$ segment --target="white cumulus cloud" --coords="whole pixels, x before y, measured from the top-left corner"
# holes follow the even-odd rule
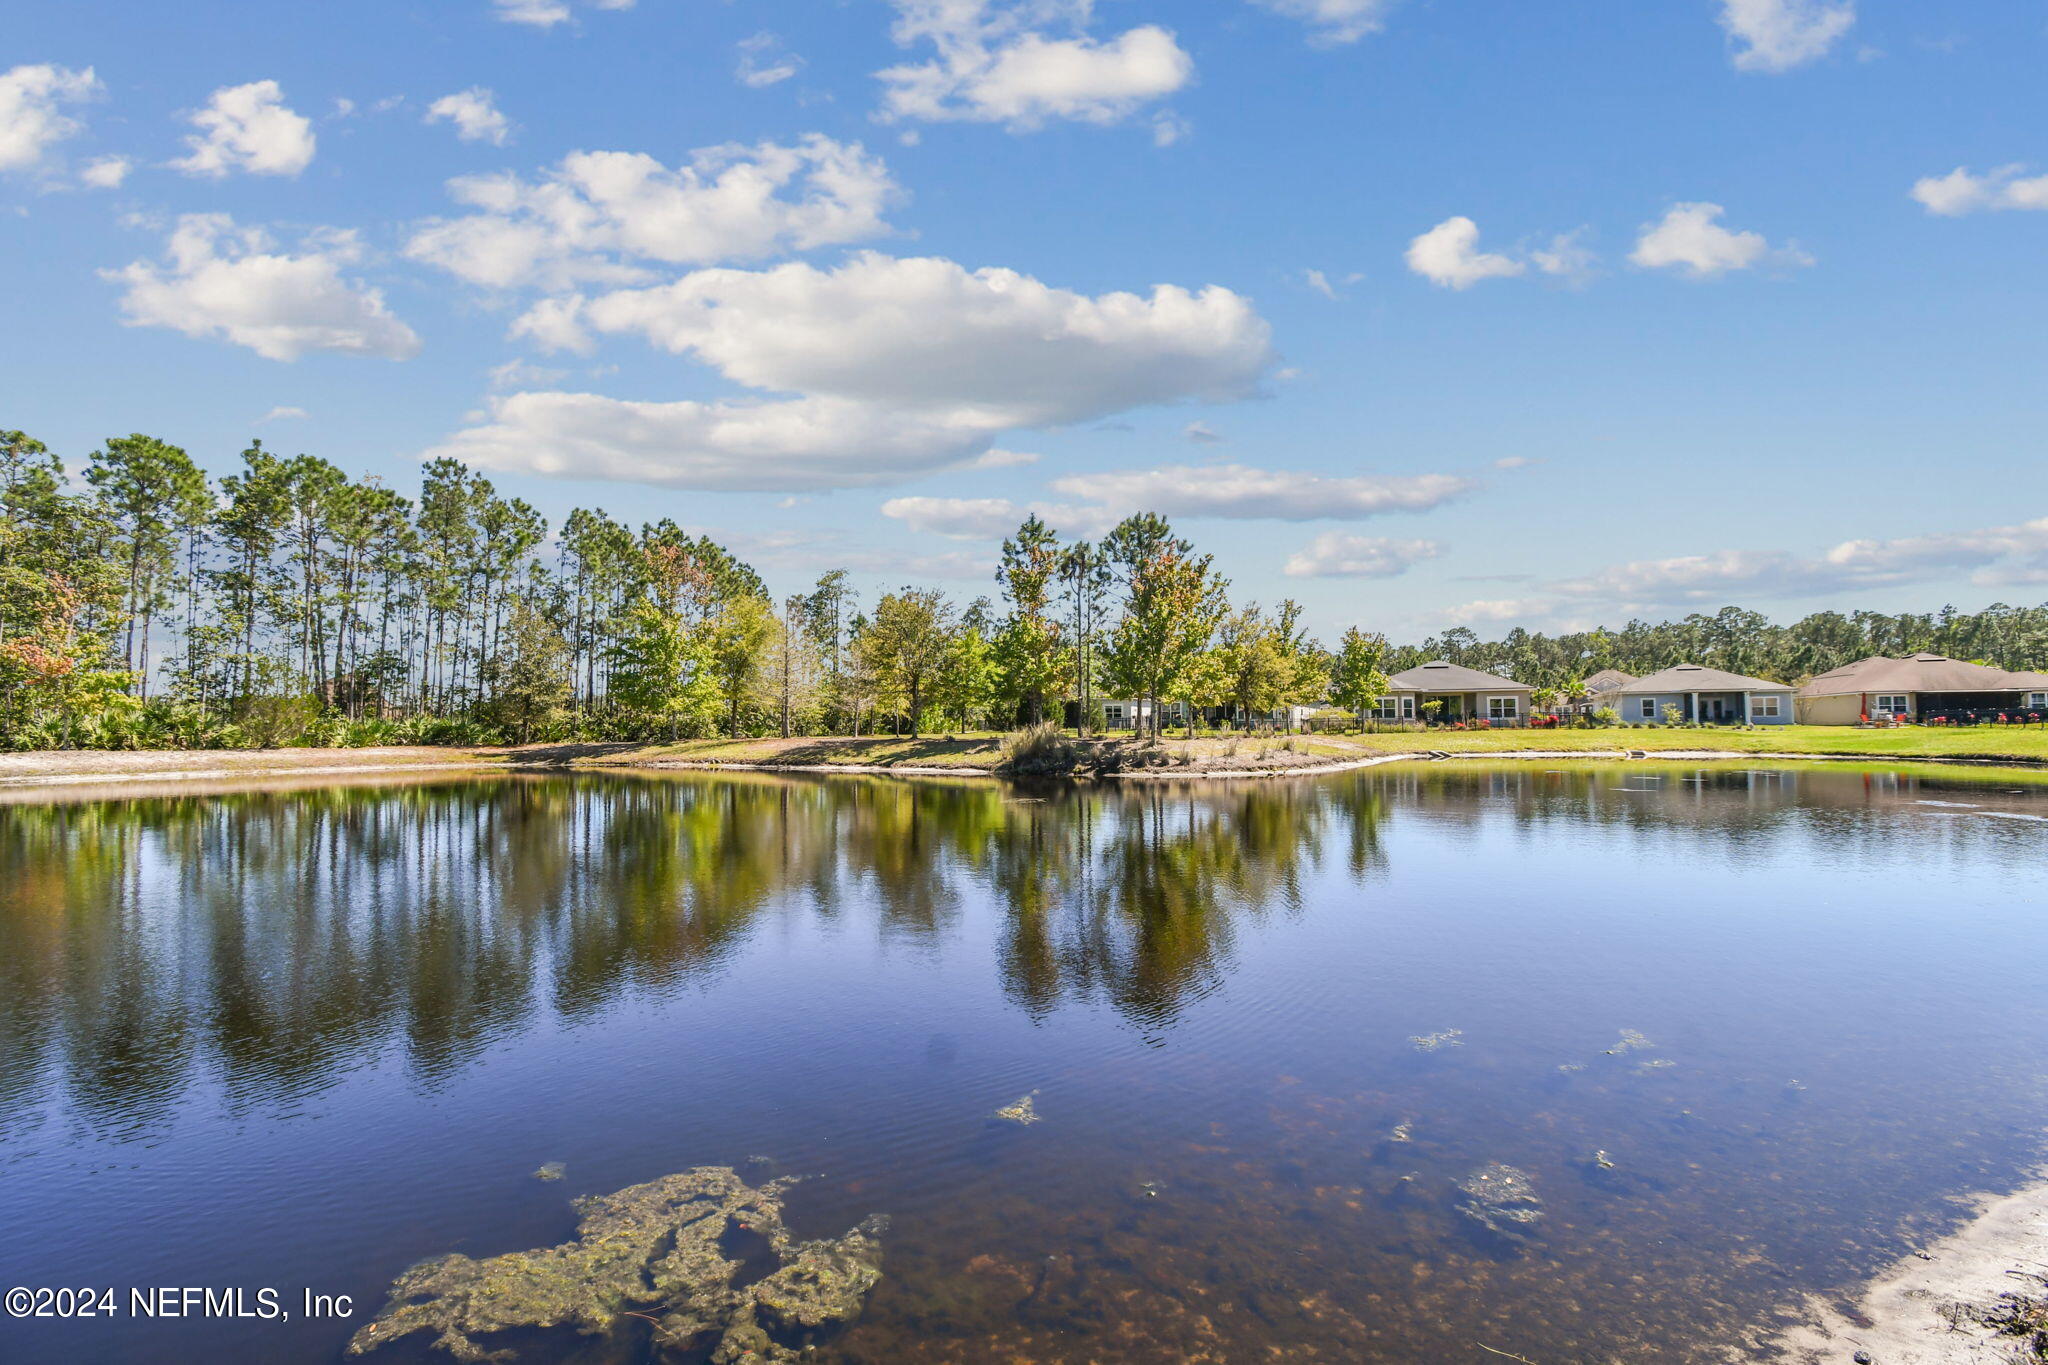
[[[1288,577],[1351,577],[1382,578],[1400,575],[1417,563],[1439,556],[1442,547],[1436,542],[1422,539],[1389,539],[1330,532],[1318,536],[1288,558],[1283,569]]]
[[[0,172],[34,169],[53,145],[77,134],[83,125],[63,111],[65,107],[80,104],[98,96],[103,88],[92,68],[77,70],[47,64],[17,66],[0,74]]]
[[[567,22],[574,16],[569,0],[493,0],[493,15],[502,21],[545,29]],[[632,8],[636,0],[588,0],[590,7],[601,10],[622,10]]]
[[[1226,289],[1159,286],[1148,294],[1079,295],[1009,270],[970,270],[943,259],[896,259],[865,252],[830,270],[796,262],[764,270],[702,269],[663,286],[544,301],[518,325],[529,336],[575,347],[593,334],[627,334],[702,363],[755,395],[717,402],[630,402],[587,394],[523,393],[498,401],[489,422],[453,437],[441,450],[489,467],[632,480],[680,487],[781,489],[880,484],[966,463],[1014,464],[1023,457],[996,451],[995,438],[1007,429],[1087,422],[1147,404],[1246,397],[1271,364],[1269,328],[1246,300]]]
[[[1848,0],[1722,0],[1720,24],[1736,45],[1733,61],[1738,69],[1774,73],[1787,71],[1821,58],[1849,31],[1855,20],[1855,6]]]
[[[102,275],[127,287],[121,301],[127,325],[171,328],[188,336],[220,339],[246,347],[269,359],[291,361],[310,351],[332,351],[406,360],[421,346],[415,332],[390,313],[379,290],[351,282],[343,272],[363,254],[352,233],[313,233],[296,253],[281,251],[263,230],[238,228],[224,213],[182,216],[170,237],[164,262],[139,261]]]
[[[488,421],[455,434],[425,457],[451,456],[485,469],[703,490],[801,491],[891,483],[966,461],[988,447],[989,432],[974,424],[950,424],[944,414],[926,418],[907,417],[883,407],[828,397],[780,401],[630,401],[589,393],[523,392],[493,399]]]
[[[1227,289],[1157,286],[1149,295],[1118,293],[1090,296],[1056,288],[1014,270],[970,270],[942,258],[893,258],[869,252],[829,269],[796,262],[758,271],[717,269],[695,272],[665,286],[614,291],[590,301],[583,311],[586,324],[598,332],[639,334],[659,347],[704,361],[738,384],[767,391],[826,394],[925,412],[947,412],[994,428],[1069,424],[1181,398],[1236,399],[1249,394],[1270,363],[1270,330],[1247,300]]]
[[[1479,229],[1471,218],[1455,215],[1413,239],[1406,252],[1406,261],[1411,270],[1440,286],[1461,290],[1486,279],[1512,277],[1524,273],[1526,265],[1505,255],[1481,252],[1477,248]]]
[[[1301,20],[1309,26],[1312,41],[1321,45],[1334,45],[1354,42],[1383,28],[1386,13],[1392,8],[1393,0],[1254,0],[1260,5],[1283,15]]]
[[[874,238],[889,231],[883,213],[900,194],[885,165],[860,147],[813,134],[789,144],[730,145],[699,150],[674,170],[645,153],[576,151],[532,182],[512,174],[461,177],[448,183],[451,196],[480,212],[468,216],[428,222],[410,237],[405,254],[487,288],[564,287],[580,280],[620,283],[645,277],[633,261],[683,265],[745,260]]]
[[[1639,267],[1676,269],[1701,280],[1763,264],[1786,266],[1812,265],[1812,258],[1795,246],[1773,248],[1759,232],[1729,230],[1718,222],[1726,210],[1714,203],[1682,203],[1674,205],[1659,222],[1644,225],[1629,260]]]
[[[1193,77],[1193,62],[1170,31],[1155,25],[1143,25],[1106,40],[1088,35],[1093,0],[891,0],[899,14],[892,34],[904,48],[929,43],[937,53],[931,60],[889,68],[876,74],[885,87],[882,117],[889,120],[990,122],[1023,132],[1059,119],[1111,125],[1184,88]]]
[[[1910,195],[1931,213],[1943,216],[1959,216],[1978,211],[2011,210],[2048,210],[2048,175],[2026,176],[2026,167],[2017,164],[1999,167],[1979,176],[1961,166],[1944,176],[1923,178],[1915,183]]]
[[[133,164],[129,158],[117,155],[110,155],[95,159],[84,166],[79,173],[80,182],[90,188],[116,189],[121,186],[132,169]]]
[[[796,76],[804,65],[804,59],[786,49],[777,35],[764,31],[737,43],[738,59],[735,70],[735,78],[748,88],[761,89],[778,84]]]
[[[1555,235],[1547,245],[1530,251],[1530,261],[1542,273],[1563,278],[1571,283],[1583,283],[1593,276],[1599,258],[1583,241],[1589,230],[1583,227],[1569,232]]]
[[[312,162],[317,146],[310,121],[284,105],[282,87],[273,79],[215,90],[206,107],[187,116],[198,131],[186,137],[189,155],[170,164],[188,174],[220,178],[235,170],[264,175],[297,176]]]
[[[1504,602],[1466,604],[1457,620],[1537,619],[1564,608],[1578,614],[1595,607],[1615,616],[1717,606],[1748,598],[1839,597],[1850,593],[1964,576],[1982,588],[2048,582],[2048,516],[2016,524],[1907,537],[1852,539],[1812,555],[1780,550],[1731,549],[1619,564],[1541,585],[1541,595]]]
[[[929,497],[904,497],[886,501],[880,509],[885,516],[901,521],[913,529],[951,539],[974,541],[995,541],[1010,537],[1027,517],[1035,514],[1062,533],[1090,538],[1104,533],[1121,518],[1109,509],[1037,502],[1021,505],[1005,498],[972,499]]]
[[[903,522],[913,529],[954,539],[971,540],[992,540],[1008,536],[1029,514],[1011,500],[1000,498],[971,499],[928,497],[906,497],[888,500],[880,509],[883,515]]]
[[[1438,474],[1407,476],[1332,476],[1263,469],[1232,464],[1200,467],[1176,466],[1145,470],[1075,474],[1056,479],[1051,486],[1059,493],[1122,511],[1154,511],[1170,515],[1299,521],[1360,518],[1390,512],[1428,510],[1469,492],[1476,486],[1467,478]]]
[[[494,93],[487,88],[479,86],[440,97],[430,106],[424,117],[425,123],[449,122],[455,126],[458,137],[464,141],[485,141],[497,146],[504,146],[511,133],[511,122],[496,106]]]

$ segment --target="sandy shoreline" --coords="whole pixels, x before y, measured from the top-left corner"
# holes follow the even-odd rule
[[[970,764],[787,763],[637,756],[641,746],[592,744],[473,749],[395,748],[344,750],[295,749],[263,751],[88,751],[0,755],[0,790],[144,784],[154,787],[281,778],[407,776],[435,773],[522,772],[613,770],[873,775],[985,778],[1003,776],[996,767]],[[1603,762],[1898,763],[1980,768],[2043,766],[2021,760],[1935,755],[1827,754],[1696,749],[1533,749],[1362,753],[1356,758],[1247,766],[1166,766],[1074,775],[1091,780],[1258,780],[1326,775],[1406,762]]]
[[[1834,1365],[1865,1351],[1876,1365],[2014,1365],[2039,1359],[2015,1337],[1998,1335],[1977,1321],[1975,1315],[1996,1308],[2001,1294],[2019,1292],[2038,1298],[2048,1295],[2048,1284],[2023,1278],[2027,1274],[2048,1276],[2048,1167],[2030,1185],[2011,1195],[1978,1197],[1975,1216],[1958,1231],[1882,1271],[1841,1303],[1814,1296],[1797,1311],[1802,1320],[1769,1340],[1766,1348],[1793,1365]]]

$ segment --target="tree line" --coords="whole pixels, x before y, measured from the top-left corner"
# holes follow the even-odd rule
[[[1497,641],[1483,641],[1471,628],[1454,628],[1415,645],[1389,651],[1389,668],[1398,671],[1435,658],[1508,676],[1538,688],[1569,694],[1581,680],[1608,668],[1640,677],[1682,663],[1696,663],[1742,675],[1795,684],[1872,655],[1898,657],[1927,652],[2017,671],[2048,669],[2048,604],[2027,607],[1995,603],[1976,613],[1948,606],[1930,614],[1824,610],[1782,626],[1755,611],[1732,606],[1658,623],[1633,620],[1619,630],[1603,628],[1549,635],[1514,628]]]
[[[909,585],[862,603],[843,569],[778,600],[760,574],[722,545],[663,520],[632,527],[598,510],[574,509],[556,530],[533,507],[452,459],[427,463],[414,498],[310,455],[282,456],[253,441],[233,473],[212,480],[182,448],[145,434],[108,439],[73,478],[41,441],[0,430],[0,741],[11,747],[179,747],[691,738],[706,735],[867,734],[1087,721],[1105,695],[1197,705],[1262,714],[1289,700],[1318,700],[1328,690],[1327,659],[1301,626],[1298,604],[1232,606],[1213,562],[1156,515],[1134,515],[1098,542],[1063,543],[1034,516],[1003,546],[996,597],[959,601],[936,589]]]
[[[1290,704],[1369,709],[1393,671],[1439,657],[1561,691],[1606,666],[1641,673],[1685,660],[1791,680],[1873,653],[1929,649],[2021,668],[2048,657],[2048,607],[1915,616],[1822,613],[1785,628],[1744,610],[1551,637],[1518,630],[1491,644],[1463,628],[1406,648],[1356,626],[1328,649],[1305,630],[1299,603],[1235,603],[1213,560],[1154,513],[1132,515],[1097,541],[1064,541],[1033,515],[1003,544],[992,595],[962,602],[935,588],[906,586],[862,603],[844,569],[782,598],[728,548],[665,519],[631,527],[598,510],[574,509],[556,529],[535,509],[454,460],[428,462],[412,498],[311,455],[281,456],[252,441],[234,472],[214,480],[182,448],[142,433],[108,440],[71,477],[59,458],[24,432],[0,430],[0,743],[13,749],[678,739],[711,735],[873,734],[1097,723],[1104,698],[1143,703],[1144,723],[1263,720]]]

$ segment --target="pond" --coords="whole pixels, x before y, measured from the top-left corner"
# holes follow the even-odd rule
[[[1956,1223],[1956,1195],[2020,1185],[2048,1135],[2048,975],[2040,972],[2048,791],[2008,775],[1793,767],[1415,763],[1305,781],[1022,788],[984,781],[647,775],[512,777],[0,805],[0,1285],[113,1287],[124,1312],[101,1321],[0,1321],[0,1359],[97,1362],[337,1360],[402,1270],[426,1257],[546,1248],[577,1235],[572,1201],[711,1166],[760,1184],[797,1174],[783,1214],[798,1237],[833,1237],[881,1213],[882,1274],[856,1324],[803,1358],[847,1362],[1499,1361],[1482,1346],[1544,1364],[1718,1360],[1807,1292],[1849,1285]],[[274,1288],[291,1317],[132,1317],[135,1287]],[[654,1329],[628,1318],[612,1338],[525,1332],[502,1341],[527,1361],[662,1359]],[[448,1359],[417,1333],[363,1360]],[[302,1291],[352,1299],[352,1317],[305,1317]]]

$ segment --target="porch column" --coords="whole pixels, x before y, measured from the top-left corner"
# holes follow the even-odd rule
[[[1699,693],[1694,692],[1689,694],[1692,711],[1691,715],[1688,719],[1695,723],[1700,723]]]
[[[1745,691],[1741,694],[1742,704],[1742,723],[1746,726],[1753,722],[1751,692]]]

